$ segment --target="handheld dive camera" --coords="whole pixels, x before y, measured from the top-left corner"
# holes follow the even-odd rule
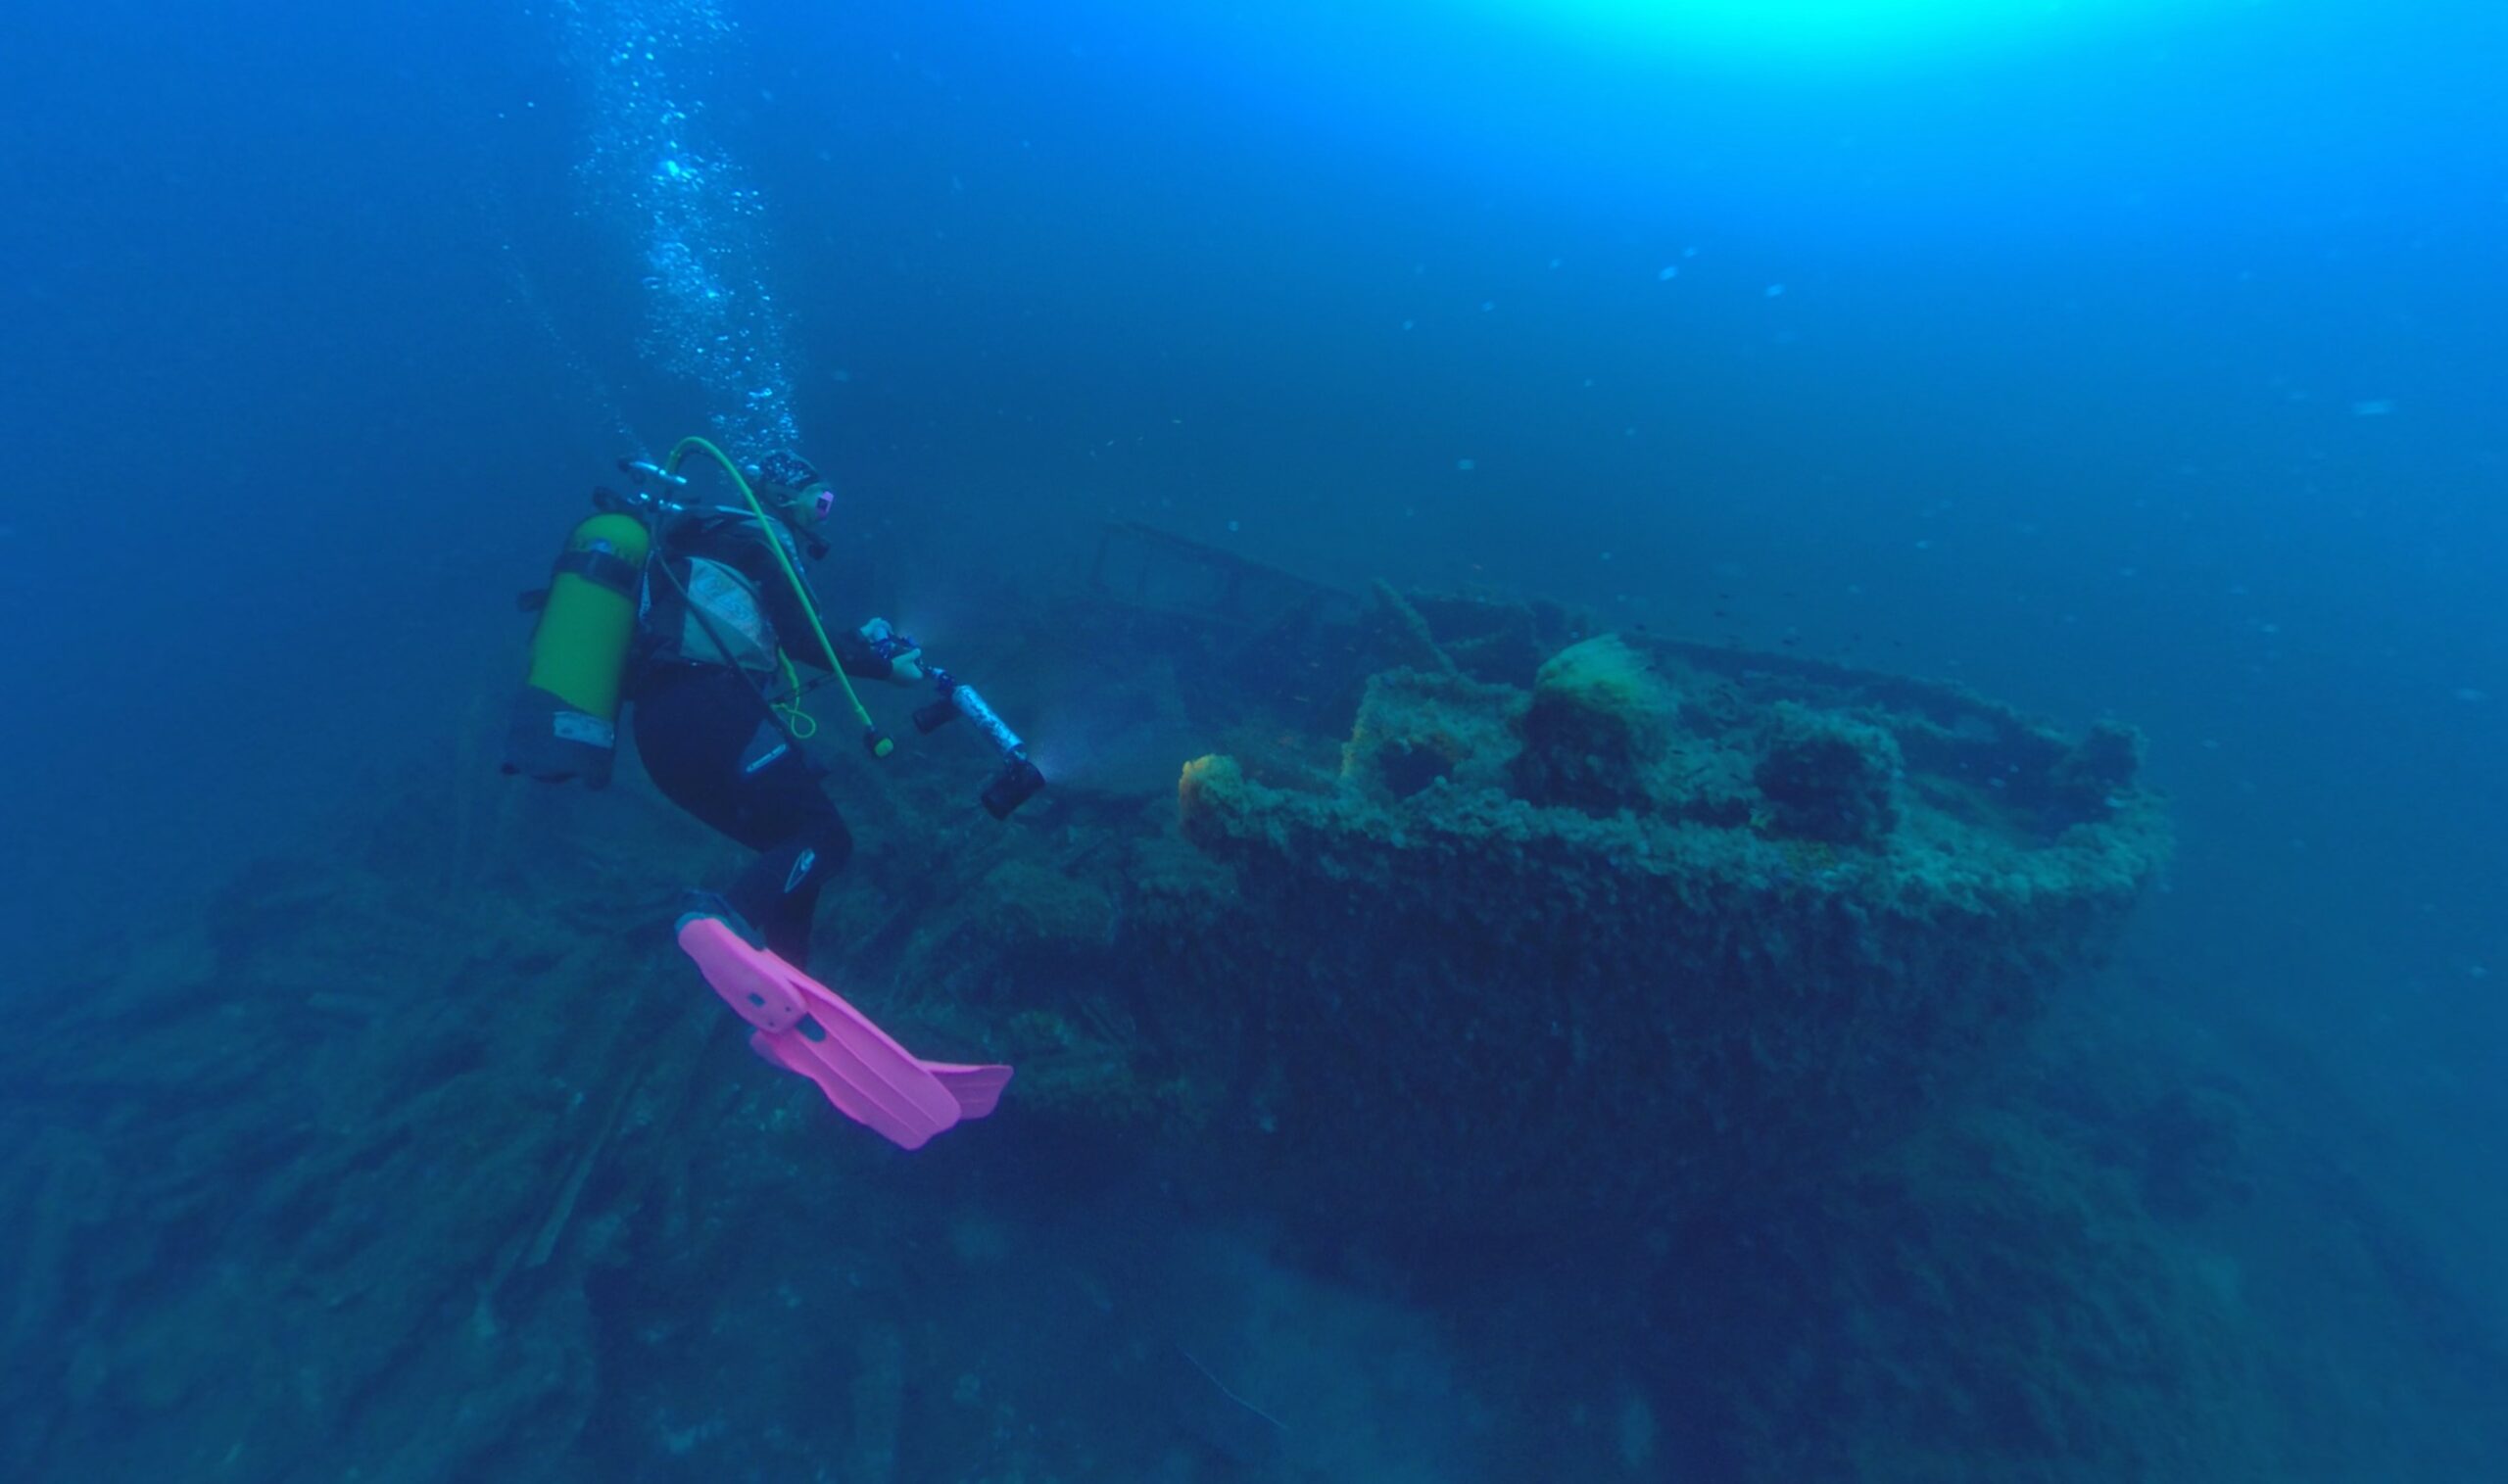
[[[942,669],[928,668],[940,698],[914,711],[913,720],[918,732],[928,735],[960,715],[972,721],[1001,755],[1002,765],[979,796],[985,810],[996,820],[1004,820],[1044,787],[1046,779],[1027,754],[1024,742],[998,716],[974,689],[961,683]]]

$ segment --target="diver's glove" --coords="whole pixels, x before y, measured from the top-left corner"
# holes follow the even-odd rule
[[[895,630],[886,619],[874,617],[857,631],[875,655],[891,662],[889,678],[893,683],[908,685],[920,683],[924,678],[924,671],[919,662],[920,648],[913,639]]]

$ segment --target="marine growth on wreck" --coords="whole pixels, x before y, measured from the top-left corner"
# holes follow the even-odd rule
[[[1672,1222],[1718,1195],[1822,1172],[1857,1144],[1903,1131],[1945,1089],[1963,1082],[2031,1021],[2062,979],[2103,955],[2168,848],[2160,806],[2135,785],[2138,740],[2111,724],[2070,740],[1958,689],[1618,633],[1568,643],[1531,669],[1454,661],[1412,608],[1393,620],[1425,646],[1415,663],[1370,674],[1337,767],[1327,771],[1206,756],[1185,765],[1179,788],[1182,836],[1220,870],[1142,881],[1138,931],[1164,966],[1169,1018],[1221,1017],[1241,1047],[1245,1121],[1266,1164],[1298,1171],[1291,1198],[1423,1228],[1519,1230],[1594,1218]]]

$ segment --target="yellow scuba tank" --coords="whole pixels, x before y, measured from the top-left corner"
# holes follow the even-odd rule
[[[614,511],[593,515],[574,528],[557,562],[532,637],[530,673],[513,708],[503,771],[551,782],[580,778],[591,788],[603,788],[611,777],[622,679],[638,617],[638,597],[651,540],[646,526],[634,516]]]

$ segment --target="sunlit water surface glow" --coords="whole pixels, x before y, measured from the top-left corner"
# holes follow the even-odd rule
[[[2002,53],[2104,34],[2141,20],[2216,9],[2219,0],[1449,0],[1449,7],[1611,50],[1737,70],[1834,72],[1885,70],[1966,60],[1981,62]]]

